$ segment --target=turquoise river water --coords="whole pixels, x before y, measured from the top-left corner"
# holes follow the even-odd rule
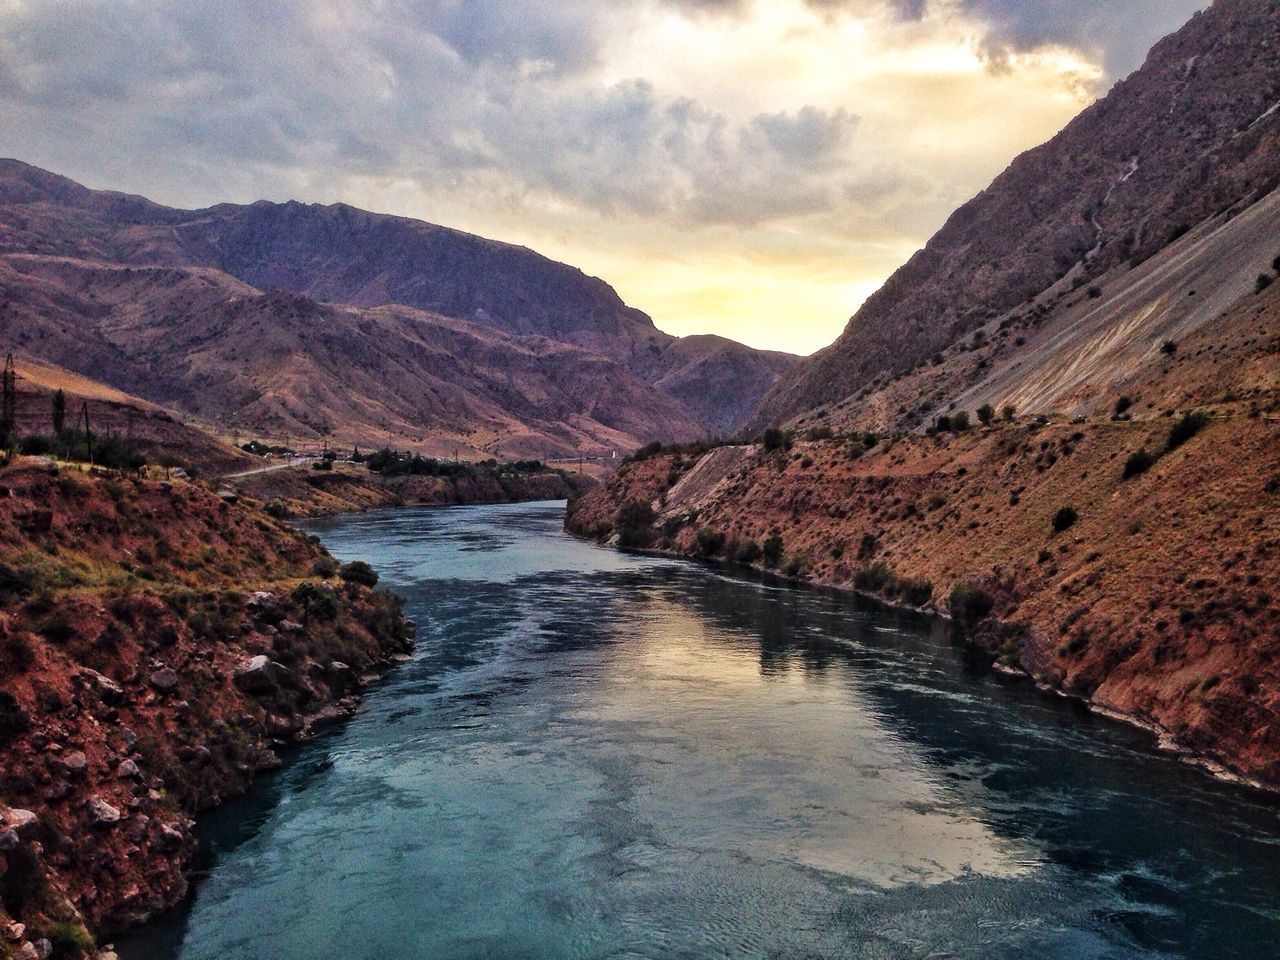
[[[288,756],[284,768],[202,822],[206,876],[187,905],[118,944],[123,960],[441,960],[687,958],[1267,958],[1280,954],[1280,806],[1154,753],[1146,736],[992,672],[936,624],[859,605],[846,596],[783,586],[688,563],[622,554],[562,534],[563,503],[379,512],[310,523],[337,557],[372,561],[420,625],[417,656],[370,689],[363,714]]]

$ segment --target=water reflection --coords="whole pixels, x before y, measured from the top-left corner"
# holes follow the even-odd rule
[[[1141,736],[992,674],[928,622],[864,608],[842,598],[662,560],[626,556],[565,538],[556,505],[371,514],[315,525],[335,554],[374,561],[420,622],[419,656],[370,694],[367,713],[299,755],[245,800],[205,822],[213,871],[189,909],[133,939],[125,958],[508,957],[1264,957],[1278,932],[1277,808],[1152,754]]]

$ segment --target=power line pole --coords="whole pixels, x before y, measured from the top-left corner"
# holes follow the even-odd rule
[[[89,465],[92,469],[93,463],[93,440],[87,401],[82,403],[81,416],[85,438]]]
[[[17,377],[13,354],[10,351],[7,355],[3,372],[0,405],[0,443],[7,449],[12,447],[16,431],[16,381]]]

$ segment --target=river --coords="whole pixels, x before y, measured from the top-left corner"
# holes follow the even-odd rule
[[[364,713],[287,757],[285,767],[201,823],[205,878],[187,905],[119,943],[123,960],[450,960],[656,958],[1022,958],[1273,957],[1280,942],[1280,806],[1154,752],[1148,737],[991,671],[934,623],[866,607],[834,593],[792,588],[685,562],[625,555],[562,534],[562,503],[375,512],[308,523],[338,557],[373,562],[420,626],[417,656],[370,689]]]

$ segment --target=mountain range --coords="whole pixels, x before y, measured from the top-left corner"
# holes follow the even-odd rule
[[[709,336],[678,339],[657,329],[647,315],[626,305],[606,283],[526,249],[409,219],[369,213],[345,205],[225,204],[194,212],[169,208],[132,195],[91,190],[65,178],[10,159],[0,162],[0,335],[21,351],[231,430],[287,437],[399,445],[436,453],[464,450],[504,456],[568,456],[629,449],[653,439],[684,440],[732,430],[797,358]]]

